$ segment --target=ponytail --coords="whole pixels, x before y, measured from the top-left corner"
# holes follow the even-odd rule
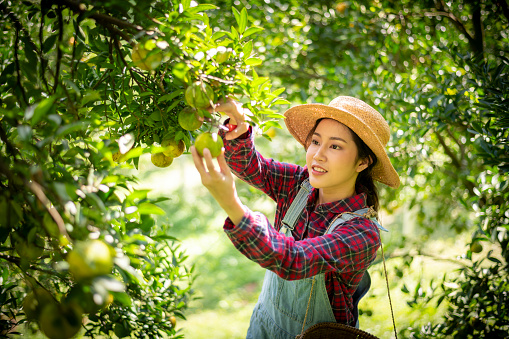
[[[356,192],[364,192],[367,196],[367,205],[373,208],[377,213],[380,207],[378,193],[378,189],[373,179],[372,174],[372,170],[377,163],[377,157],[372,151],[357,134],[350,129],[355,143],[357,147],[358,151],[356,162],[360,159],[368,158],[370,162],[369,166],[361,172],[359,174],[356,180],[355,187]]]

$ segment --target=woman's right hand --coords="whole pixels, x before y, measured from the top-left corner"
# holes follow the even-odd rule
[[[225,134],[225,139],[230,140],[235,139],[240,136],[247,132],[249,128],[249,124],[246,122],[246,118],[242,104],[238,102],[231,98],[227,97],[226,100],[221,101],[216,104],[212,109],[216,112],[220,112],[224,113],[230,117],[229,125],[234,126],[230,131]]]

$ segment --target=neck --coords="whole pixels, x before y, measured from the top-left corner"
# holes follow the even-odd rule
[[[338,190],[337,188],[335,189],[320,188],[319,191],[317,205],[325,203],[328,203],[345,199],[353,196],[356,194],[355,187],[351,187],[347,188]]]

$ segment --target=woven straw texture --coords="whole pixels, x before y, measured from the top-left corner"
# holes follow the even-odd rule
[[[308,145],[306,140],[318,119],[325,118],[333,119],[345,125],[354,131],[366,144],[373,152],[377,156],[378,162],[373,169],[373,179],[395,188],[399,187],[400,182],[399,177],[391,163],[385,150],[385,148],[390,138],[390,130],[388,124],[379,112],[361,100],[356,98],[345,96],[340,96],[331,101],[330,105],[318,104],[305,104],[292,107],[285,112],[285,123],[289,131],[296,139],[300,143],[307,149]]]
[[[312,326],[303,333],[296,338],[303,339],[378,339],[377,337],[359,329],[345,325],[337,323],[323,323]]]

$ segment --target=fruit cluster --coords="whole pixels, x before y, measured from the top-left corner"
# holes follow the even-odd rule
[[[194,81],[190,80],[183,94],[187,106],[180,110],[177,117],[179,126],[183,131],[192,132],[199,130],[206,121],[211,121],[210,107],[212,106],[217,98],[212,87],[207,80],[200,79]],[[133,65],[139,69],[150,72],[160,66],[163,60],[163,51],[159,46],[157,41],[151,40],[147,40],[146,42],[135,45],[132,50],[131,55]],[[152,152],[151,157],[151,163],[157,167],[164,168],[170,166],[173,162],[174,158],[179,157],[185,151],[186,145],[182,138],[182,134],[176,135],[166,136],[161,140],[159,148]],[[204,148],[209,148],[213,157],[217,157],[220,153],[223,146],[221,138],[215,133],[204,132],[195,136],[195,145],[201,155]],[[214,61],[217,65],[227,63],[232,53],[232,49],[220,45],[215,52]],[[112,155],[114,161],[120,163],[130,158],[129,153],[121,153],[120,151]],[[218,87],[218,81],[214,80],[214,87]]]
[[[73,250],[68,253],[66,259],[69,266],[69,270],[75,279],[76,284],[72,286],[66,296],[60,301],[56,300],[46,289],[38,285],[23,299],[23,308],[28,320],[37,322],[41,331],[50,339],[65,339],[70,338],[77,334],[81,328],[84,314],[94,314],[113,303],[113,296],[108,289],[106,284],[101,284],[101,280],[108,280],[109,285],[114,278],[109,276],[112,272],[114,252],[112,248],[101,240],[90,240],[76,243]]]

